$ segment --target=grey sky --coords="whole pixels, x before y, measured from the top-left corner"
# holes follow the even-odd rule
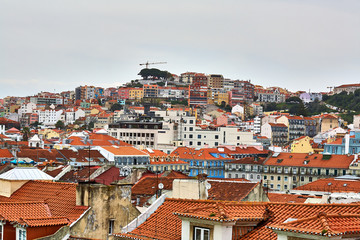
[[[281,86],[294,91],[299,90],[326,91],[328,86],[360,82],[360,0],[247,0],[201,1],[137,0],[131,1],[109,0],[100,1],[88,0],[79,1],[71,0],[34,0],[30,1],[0,0],[0,98],[10,95],[26,96],[42,91],[55,91],[72,90],[77,86],[87,84],[106,87],[119,85],[135,78],[141,69],[139,63],[150,61],[167,61],[169,64],[153,66],[178,74],[188,71],[211,73],[220,73],[230,79],[251,79],[253,83],[265,86]]]

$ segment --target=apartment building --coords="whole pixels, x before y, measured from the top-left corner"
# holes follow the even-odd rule
[[[183,119],[179,125],[179,138],[183,140],[185,145],[191,147],[197,147],[201,148],[206,147],[216,147],[220,145],[226,144],[238,146],[241,145],[256,145],[256,142],[253,138],[253,132],[243,132],[236,126],[219,127],[212,129],[206,128],[206,129],[196,126],[196,117],[183,117]]]
[[[266,137],[271,140],[271,144],[274,146],[285,146],[288,142],[288,128],[285,124],[279,123],[271,123],[267,122],[261,126],[261,135]]]
[[[118,123],[109,124],[109,135],[118,139],[125,142],[140,148],[153,148],[162,150],[174,147],[173,146],[173,143],[177,134],[177,124],[168,122],[151,122],[123,121],[116,122]]]
[[[211,74],[207,76],[207,84],[208,88],[213,88],[217,89],[219,88],[223,88],[224,77],[222,75],[218,74]]]
[[[275,153],[265,161],[263,167],[263,177],[264,185],[273,190],[286,191],[319,179],[340,176],[350,174],[359,174],[358,170],[350,170],[349,166],[354,160],[354,156],[344,155],[331,155],[299,153]]]

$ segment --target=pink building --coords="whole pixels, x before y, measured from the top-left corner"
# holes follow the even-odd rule
[[[130,88],[119,88],[118,90],[118,94],[120,99],[129,99],[129,92]]]

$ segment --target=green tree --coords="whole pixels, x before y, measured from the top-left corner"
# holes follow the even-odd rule
[[[23,130],[22,128],[21,132],[23,135],[23,141],[28,141],[28,140],[30,137],[31,133],[29,128],[27,127],[23,127]]]
[[[302,100],[298,97],[294,97],[296,96],[292,97],[291,97],[287,99],[286,100],[287,103],[302,103]]]
[[[112,105],[110,109],[110,111],[115,112],[113,111],[120,110],[122,109],[122,106],[118,103],[116,103]]]
[[[64,129],[65,127],[64,121],[63,123],[61,120],[58,120],[55,125],[56,128],[59,129]]]

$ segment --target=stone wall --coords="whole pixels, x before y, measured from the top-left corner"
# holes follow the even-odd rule
[[[72,236],[100,239],[113,239],[109,234],[109,222],[110,220],[114,221],[113,233],[118,233],[122,231],[120,230],[139,215],[139,211],[131,205],[131,185],[127,184],[110,185],[110,186],[98,184],[89,184],[83,183],[78,185],[77,190],[77,204],[91,207],[89,211],[84,215],[82,219],[72,226],[70,232]]]

